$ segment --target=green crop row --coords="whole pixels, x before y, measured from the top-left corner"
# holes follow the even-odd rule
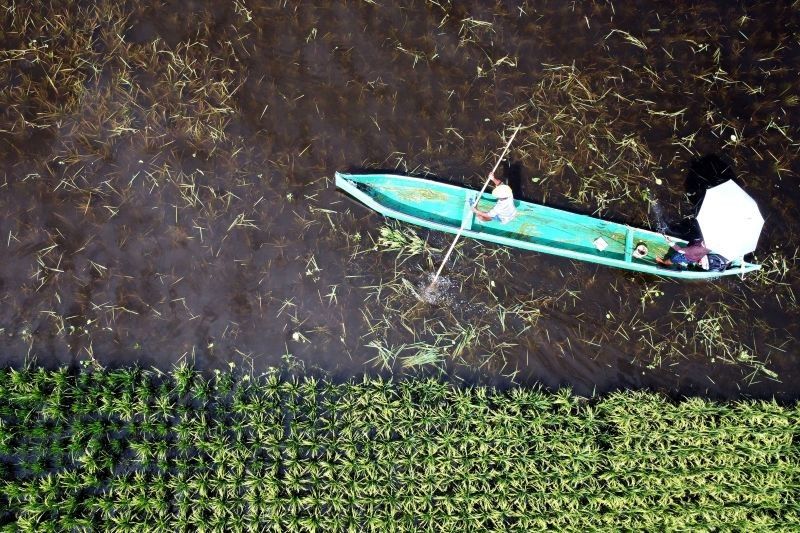
[[[200,531],[336,531],[610,529],[694,530],[789,530],[800,523],[800,407],[761,401],[724,403],[692,398],[678,403],[649,392],[621,392],[593,400],[535,389],[464,388],[431,380],[390,381],[375,379],[339,384],[308,377],[302,379],[217,373],[208,378],[183,365],[168,375],[130,367],[117,370],[0,370],[0,527],[5,530]]]

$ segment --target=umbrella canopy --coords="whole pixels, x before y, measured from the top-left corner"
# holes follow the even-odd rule
[[[756,203],[740,186],[730,180],[707,190],[697,218],[705,243],[706,247],[730,260],[737,259],[755,250],[764,221]]]

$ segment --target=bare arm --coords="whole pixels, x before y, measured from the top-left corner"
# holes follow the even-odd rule
[[[671,246],[669,247],[678,252],[683,252],[684,249],[680,246],[678,245],[676,241],[665,234],[661,234],[665,237],[666,242]]]
[[[476,214],[481,220],[485,221],[490,220],[486,212],[482,211],[477,208],[477,198],[475,202],[471,208],[472,212]],[[495,177],[494,172],[490,172],[488,176],[489,180],[492,181],[494,186],[501,184],[502,182]]]

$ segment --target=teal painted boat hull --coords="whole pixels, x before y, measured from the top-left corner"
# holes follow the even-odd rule
[[[669,247],[660,233],[642,229],[528,202],[516,200],[517,216],[506,224],[494,221],[483,222],[476,218],[469,207],[469,202],[477,197],[478,191],[415,177],[390,174],[348,174],[336,172],[335,177],[336,186],[369,207],[385,216],[427,228],[455,234],[462,228],[463,236],[493,243],[587,262],[660,276],[684,279],[708,279],[728,275],[737,275],[759,270],[761,265],[744,262],[736,263],[724,272],[667,269],[658,266],[654,258],[665,255]],[[492,195],[485,192],[478,203],[478,208],[487,212],[494,203]],[[648,247],[648,254],[641,258],[633,257],[633,251],[640,242]],[[597,242],[607,244],[603,250],[598,249]]]

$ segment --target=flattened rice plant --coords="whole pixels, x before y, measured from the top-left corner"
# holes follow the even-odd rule
[[[398,253],[398,259],[404,260],[415,255],[423,255],[439,251],[438,249],[430,247],[427,242],[420,237],[410,229],[406,228],[400,228],[397,224],[387,225],[380,228],[379,235],[375,248],[384,251],[392,251]]]

